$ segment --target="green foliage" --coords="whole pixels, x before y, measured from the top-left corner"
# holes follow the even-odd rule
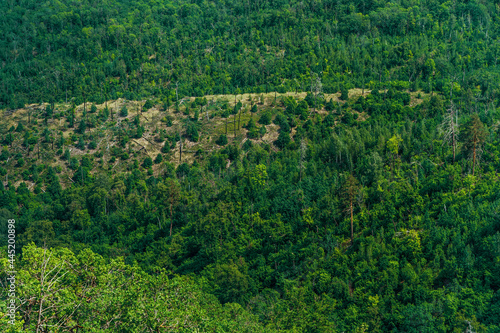
[[[283,149],[287,147],[287,146],[290,142],[290,136],[288,132],[282,131],[281,131],[276,141],[275,140],[275,144],[278,148]]]
[[[241,152],[239,148],[235,145],[229,145],[222,150],[222,153],[227,155],[230,160],[237,160],[239,157]]]
[[[3,161],[7,160],[10,156],[11,155],[8,149],[4,148],[3,148],[1,153],[0,156],[0,160]]]
[[[71,156],[70,150],[68,149],[67,148],[64,152],[64,155],[62,157],[63,160],[69,161]]]
[[[78,159],[74,157],[71,157],[69,160],[69,165],[70,169],[75,170],[78,168]]]
[[[465,153],[472,155],[473,165],[473,171],[475,167],[477,151],[480,149],[486,139],[487,133],[482,122],[477,114],[473,114],[468,122],[462,126],[461,132],[461,136],[463,141],[463,149]]]
[[[120,117],[127,117],[128,115],[128,110],[126,106],[127,105],[123,105],[123,106],[120,110],[120,114],[119,112]]]
[[[269,111],[267,111],[263,113],[259,119],[259,124],[265,125],[269,125],[271,122],[272,115],[271,114]]]
[[[344,85],[342,85],[340,90],[340,94],[339,99],[346,101],[347,101],[349,97],[348,94],[349,91],[348,90]]]
[[[103,121],[106,121],[108,118],[110,114],[110,112],[108,108],[106,106],[102,111],[101,113],[100,111],[100,116]]]
[[[177,177],[182,178],[183,178],[189,175],[190,169],[189,165],[186,163],[182,163],[177,167],[176,172]]]
[[[208,168],[210,171],[217,172],[222,169],[225,169],[225,164],[227,157],[227,155],[221,154],[214,154],[210,156],[209,161]]]
[[[143,135],[145,130],[144,127],[145,126],[138,126],[136,130],[136,132],[135,137],[139,139],[140,137],[141,139]]]
[[[72,127],[73,129],[74,125],[75,118],[73,114],[69,114],[67,120],[68,118],[68,125],[71,129]]]
[[[194,123],[190,122],[188,125],[186,130],[186,134],[190,141],[194,142],[198,142],[199,138],[198,127],[196,123]]]
[[[237,101],[239,102],[234,106],[232,114],[234,114],[234,115],[238,114],[238,113],[242,107],[242,105],[241,101]]]
[[[52,118],[53,114],[53,110],[51,106],[47,106],[45,109],[45,119],[47,119]]]
[[[153,160],[149,156],[145,158],[142,165],[144,168],[148,168],[152,167],[153,163]]]
[[[500,230],[498,226],[500,191],[498,11],[493,2],[444,3],[356,2],[351,4],[292,1],[246,3],[239,0],[214,6],[211,2],[104,1],[98,5],[79,1],[78,6],[65,0],[50,2],[0,1],[4,31],[0,38],[0,108],[4,110],[0,134],[4,146],[0,155],[0,221],[15,218],[18,249],[18,326],[7,326],[5,288],[0,292],[0,331],[179,332],[498,332],[500,314]],[[116,119],[106,107],[95,114],[95,105],[118,105],[123,100],[145,101],[144,111],[161,101],[166,114],[136,114],[143,102],[135,102],[134,119],[128,119],[125,105]],[[221,134],[231,112],[240,115],[250,139],[239,142],[244,131],[229,145]],[[0,223],[0,278],[6,286],[7,223]],[[81,112],[81,104],[91,105],[89,115]],[[234,95],[245,97],[232,108]],[[179,155],[179,140],[183,140],[183,154]],[[84,149],[97,149],[87,156]],[[166,110],[174,103],[176,112]]]
[[[399,145],[403,140],[398,136],[394,136],[388,140],[386,146],[387,144],[387,148],[391,154],[396,155],[399,153]]]
[[[304,100],[308,105],[311,109],[312,108],[315,106],[315,99],[313,94],[309,92],[308,92]]]
[[[226,135],[222,134],[216,141],[215,143],[220,146],[225,146],[228,142],[228,140]]]
[[[118,259],[107,262],[104,258],[88,249],[76,254],[66,249],[43,249],[31,244],[24,248],[22,261],[18,265],[16,277],[16,290],[21,299],[31,299],[32,305],[36,305],[39,312],[27,311],[28,305],[23,302],[16,316],[16,323],[24,323],[24,330],[21,325],[11,326],[3,314],[0,325],[4,332],[34,331],[41,326],[63,331],[71,331],[75,325],[86,331],[110,332],[122,328],[132,332],[156,331],[161,330],[166,326],[178,332],[188,332],[194,329],[202,331],[247,332],[265,332],[264,328],[257,322],[256,318],[237,304],[229,304],[222,306],[212,295],[206,294],[195,280],[183,277],[169,278],[165,271],[152,275],[147,274],[135,265],[131,266]],[[122,319],[110,331],[108,323],[118,316]],[[154,311],[161,321],[143,319],[149,316],[149,311]],[[3,278],[8,264],[7,258],[2,257]],[[8,310],[4,301],[0,307],[0,313],[5,314]],[[7,294],[4,288],[3,297]],[[94,316],[98,311],[100,316]],[[79,309],[76,313],[75,306]]]
[[[161,149],[162,154],[163,153],[167,153],[170,152],[170,146],[168,142],[165,142]]]
[[[335,105],[333,101],[332,100],[331,98],[328,102],[326,102],[325,106],[325,110],[330,112],[334,110],[335,109]]]
[[[164,122],[167,127],[171,127],[173,123],[172,122],[172,118],[171,116],[167,116],[163,118],[162,117],[162,122]]]
[[[84,150],[85,148],[85,141],[83,136],[79,136],[78,141],[78,143],[76,145],[77,148],[81,150]]]
[[[87,127],[86,122],[84,119],[82,119],[79,124],[78,131],[77,129],[78,133],[83,134],[85,133]]]
[[[146,101],[143,106],[143,110],[147,110],[146,111],[150,109],[154,106],[153,102],[149,99],[147,100]]]
[[[18,125],[15,130],[15,132],[20,133],[24,132],[25,130],[24,126],[22,122],[18,123]]]

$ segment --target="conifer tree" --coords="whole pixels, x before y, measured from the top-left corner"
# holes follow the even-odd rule
[[[472,155],[472,173],[474,176],[477,156],[478,152],[480,152],[482,144],[485,142],[487,133],[483,123],[482,123],[477,114],[473,114],[468,122],[463,126],[462,133],[462,138],[464,142],[463,147],[464,151]]]
[[[351,245],[353,242],[354,235],[353,228],[353,221],[354,203],[359,190],[359,183],[357,179],[351,174],[349,174],[342,188],[342,199],[345,210],[349,212],[350,216],[351,234]]]

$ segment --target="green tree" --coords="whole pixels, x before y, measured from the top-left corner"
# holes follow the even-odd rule
[[[253,114],[257,113],[258,109],[257,110],[257,106],[256,104],[252,104],[252,107],[250,109],[251,115],[253,118]]]
[[[83,134],[85,133],[87,125],[85,119],[81,119],[80,124],[79,122],[78,133]]]
[[[276,141],[275,140],[275,144],[278,148],[283,149],[290,143],[290,136],[288,132],[284,131],[280,131],[279,135]]]
[[[467,123],[464,124],[461,130],[461,137],[463,141],[463,148],[464,152],[470,154],[472,158],[472,174],[474,175],[477,153],[481,150],[482,146],[486,139],[487,133],[483,123],[482,123],[477,114],[473,114]]]
[[[147,110],[146,111],[150,109],[154,106],[153,102],[149,99],[144,103],[143,108],[143,110]]]
[[[187,127],[186,134],[192,142],[198,142],[199,138],[199,136],[198,129],[196,124],[190,122]]]
[[[227,144],[228,142],[227,136],[223,134],[221,134],[219,138],[216,140],[216,144],[220,146],[223,146]]]
[[[399,151],[399,145],[402,140],[400,136],[398,135],[394,135],[387,141],[386,145],[390,155],[392,164],[391,172],[394,173],[395,167],[396,158],[398,157]]]
[[[120,114],[119,112],[120,117],[127,117],[128,115],[128,110],[126,106],[127,105],[123,105],[123,106],[120,110]]]
[[[342,202],[345,210],[349,212],[350,216],[350,226],[351,240],[351,244],[353,244],[354,236],[354,228],[353,223],[354,219],[353,215],[356,201],[360,187],[358,181],[352,174],[348,174],[348,175],[342,187]]]
[[[349,97],[348,94],[349,92],[347,88],[343,85],[342,84],[340,91],[341,95],[340,95],[339,99],[346,101],[347,101]]]
[[[143,165],[144,168],[150,168],[153,164],[153,160],[149,156],[145,158],[142,165]]]

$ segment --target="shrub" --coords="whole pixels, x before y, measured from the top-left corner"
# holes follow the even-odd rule
[[[277,141],[276,139],[275,144],[278,148],[283,149],[290,143],[290,136],[288,133],[288,132],[281,131],[279,135]]]
[[[168,153],[170,150],[170,146],[168,142],[165,142],[161,149],[161,152],[164,153]]]
[[[122,117],[127,117],[128,115],[128,110],[126,106],[124,105],[121,109],[119,115]]]
[[[335,107],[334,103],[331,98],[325,105],[325,110],[328,111],[332,111],[336,108]]]
[[[269,125],[271,122],[271,114],[269,112],[265,112],[260,118],[258,122],[263,125]]]
[[[71,157],[69,161],[69,165],[70,169],[72,169],[74,171],[78,169],[78,164],[79,164],[77,159],[75,157]]]
[[[145,158],[143,162],[143,167],[146,168],[150,168],[153,164],[153,160],[152,162],[151,156],[150,158],[149,156]]]
[[[341,86],[340,93],[341,91],[340,99],[345,101],[348,100],[348,89],[344,87],[346,86]]]
[[[334,126],[335,122],[335,119],[333,115],[330,114],[328,115],[324,118],[323,122],[327,127],[331,127]]]
[[[247,151],[253,147],[253,144],[251,140],[247,140],[247,142],[246,140],[242,147],[243,150]]]
[[[253,104],[250,110],[252,113],[256,113],[258,111],[257,106],[255,103],[254,106]]]
[[[69,160],[71,156],[70,150],[68,149],[66,149],[64,153],[64,154],[61,159],[64,160],[69,161]]]
[[[217,139],[216,143],[217,145],[222,146],[226,145],[228,142],[227,136],[223,134]]]
[[[148,110],[152,108],[154,106],[152,101],[151,100],[147,100],[144,105],[143,108],[143,110]]]

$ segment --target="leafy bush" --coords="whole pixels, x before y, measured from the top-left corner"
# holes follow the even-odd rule
[[[343,85],[342,84],[340,91],[341,95],[340,95],[339,99],[346,101],[347,101],[349,97],[348,94],[348,89]]]
[[[288,132],[281,131],[278,137],[278,139],[274,142],[277,147],[281,149],[284,149],[290,142],[290,136]]]
[[[199,138],[199,134],[198,132],[197,125],[193,123],[190,123],[186,131],[186,135],[187,135],[190,141],[194,142],[198,142]]]
[[[166,142],[165,142],[161,149],[162,154],[163,153],[167,153],[170,152],[170,145],[168,141]]]
[[[258,122],[263,125],[269,125],[271,123],[271,119],[272,117],[270,113],[270,112],[267,111],[263,113],[259,119],[259,121]]]
[[[146,111],[152,108],[154,105],[152,101],[148,99],[143,106],[143,110],[147,110]]]
[[[128,110],[126,106],[127,105],[123,105],[123,106],[120,110],[119,116],[122,117],[127,117],[128,115]]]
[[[228,142],[227,136],[223,134],[216,140],[216,144],[222,146],[226,145]]]
[[[149,156],[145,158],[142,165],[145,168],[150,168],[153,164],[153,160]]]

